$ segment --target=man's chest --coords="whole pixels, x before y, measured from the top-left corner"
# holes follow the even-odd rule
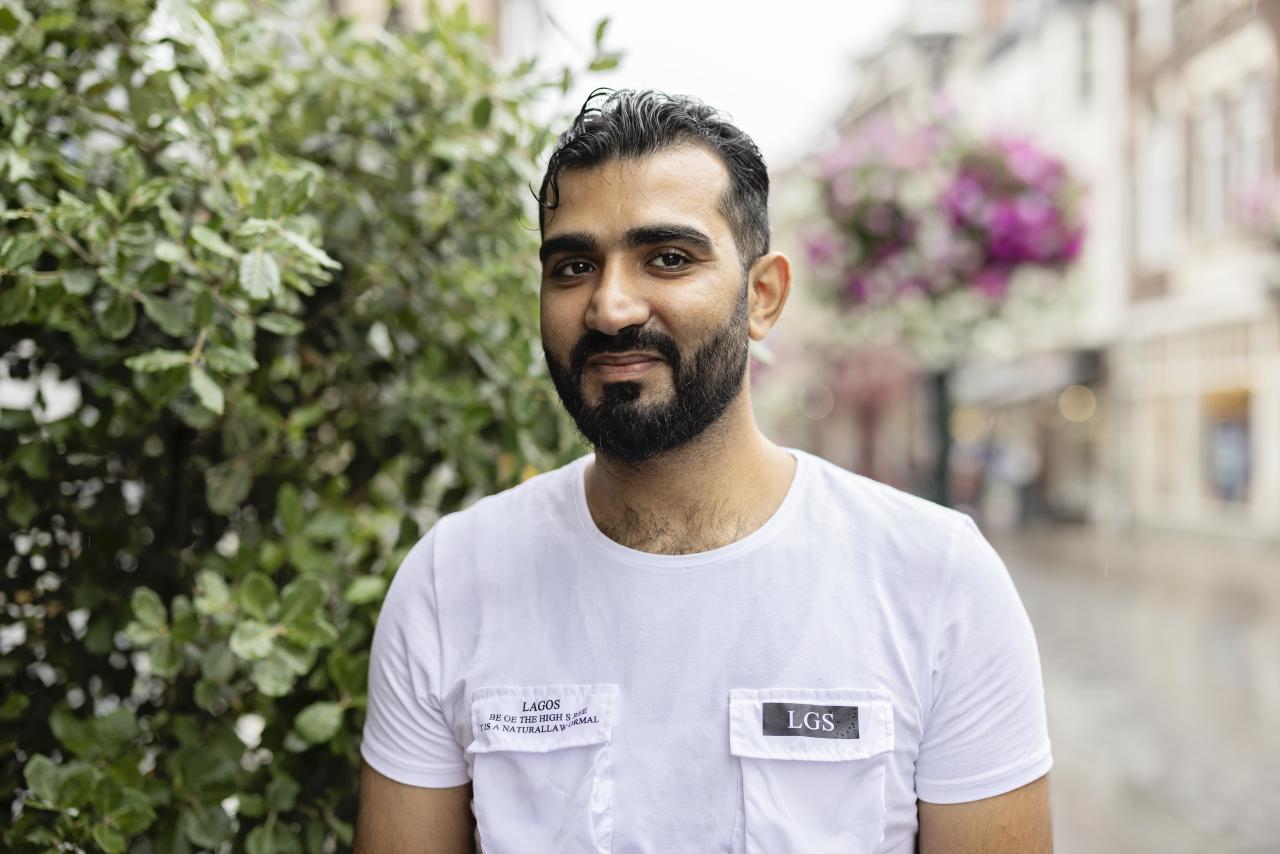
[[[566,835],[546,850],[629,851],[667,850],[658,841],[687,838],[698,851],[822,851],[825,840],[843,838],[851,843],[840,851],[875,851],[890,818],[915,800],[906,790],[920,733],[916,686],[902,668],[902,652],[873,640],[871,620],[832,625],[816,612],[807,623],[791,623],[799,611],[773,612],[763,622],[731,614],[697,614],[677,603],[665,610],[535,622],[505,647],[491,643],[458,674],[450,708],[454,732],[471,765],[478,821],[489,851],[545,849],[512,847],[516,836],[545,832],[547,817]]]

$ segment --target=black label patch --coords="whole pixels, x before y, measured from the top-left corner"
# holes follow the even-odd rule
[[[801,736],[818,738],[859,739],[858,706],[833,706],[772,702],[763,702],[762,707],[763,735],[768,736]]]

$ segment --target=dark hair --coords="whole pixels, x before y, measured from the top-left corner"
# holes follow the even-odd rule
[[[718,207],[730,226],[744,273],[755,259],[769,251],[768,193],[769,181],[766,167],[755,142],[718,111],[691,97],[648,91],[599,89],[592,92],[568,130],[561,134],[549,162],[537,198],[539,205],[539,229],[545,228],[545,211],[557,208],[559,201],[558,177],[568,170],[597,166],[615,159],[640,159],[681,143],[692,142],[706,145],[720,157],[729,174],[730,184]],[[602,96],[608,96],[599,104],[592,103]]]

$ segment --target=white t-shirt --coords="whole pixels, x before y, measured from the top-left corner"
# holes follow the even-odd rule
[[[403,784],[450,787],[471,780],[480,839],[486,854],[565,854],[569,852],[745,852],[749,854],[913,852],[918,799],[940,803],[976,800],[1008,791],[1041,777],[1051,765],[1038,654],[1031,625],[1005,567],[968,517],[841,469],[814,455],[790,448],[799,465],[785,499],[765,525],[735,543],[697,554],[657,555],[623,547],[597,529],[586,504],[584,476],[591,454],[443,518],[410,551],[391,585],[374,637],[362,755],[374,769]]]

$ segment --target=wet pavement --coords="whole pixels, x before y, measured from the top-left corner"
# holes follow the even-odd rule
[[[1056,854],[1280,854],[1280,545],[1197,537],[1163,532],[1101,533],[1088,528],[1073,527],[988,536],[1007,563],[1036,629],[1042,661],[1055,766],[1051,775]]]

